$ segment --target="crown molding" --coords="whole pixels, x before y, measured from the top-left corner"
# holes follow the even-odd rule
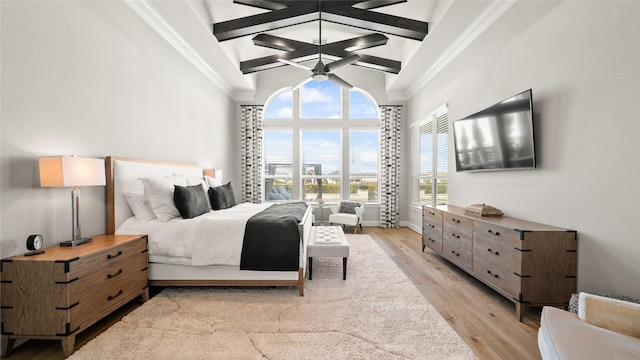
[[[506,1],[502,0],[492,0],[476,17],[463,32],[445,51],[433,64],[404,94],[406,99],[412,97],[460,54],[478,37],[504,14],[517,0]],[[393,93],[394,97],[400,95],[397,93]]]
[[[134,10],[135,13],[139,16],[193,65],[226,94],[234,98],[233,90],[223,79],[200,55],[174,28],[153,6],[149,0],[126,0],[125,3]]]

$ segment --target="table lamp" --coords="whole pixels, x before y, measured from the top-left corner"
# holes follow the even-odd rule
[[[81,234],[79,210],[80,191],[78,186],[106,186],[105,163],[104,159],[73,157],[75,156],[54,156],[52,157],[39,157],[40,183],[41,187],[72,187],[71,195],[72,199],[72,236],[71,240],[61,242],[59,246],[74,246],[91,241],[91,238],[82,238]]]

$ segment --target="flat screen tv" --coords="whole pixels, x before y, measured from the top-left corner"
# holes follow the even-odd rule
[[[453,122],[456,171],[487,171],[525,169],[532,169],[536,167],[534,140],[532,103],[532,91],[530,89],[511,97],[470,116]]]

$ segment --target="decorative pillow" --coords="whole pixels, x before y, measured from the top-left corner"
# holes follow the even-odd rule
[[[165,222],[181,216],[174,203],[173,196],[175,185],[186,186],[186,178],[182,175],[170,175],[172,176],[156,177],[151,177],[141,178],[144,188],[144,194],[150,207],[158,220]]]
[[[189,219],[209,212],[210,209],[208,203],[206,194],[202,185],[195,185],[183,187],[184,186],[175,185],[174,200],[176,207],[183,219]]]
[[[355,209],[356,207],[360,207],[362,205],[358,202],[349,202],[345,201],[340,203],[339,213],[340,212],[341,213],[356,214]]]
[[[156,217],[146,200],[144,193],[141,191],[137,192],[122,192],[133,213],[136,218],[140,221],[147,221],[151,220],[156,219]]]
[[[204,178],[205,182],[208,186],[209,187],[216,187],[221,186],[223,185],[221,181],[212,177],[208,176],[205,175]]]
[[[235,197],[231,183],[230,182],[226,184],[221,186],[209,188],[208,192],[211,203],[214,210],[226,209],[232,207],[236,205]]]

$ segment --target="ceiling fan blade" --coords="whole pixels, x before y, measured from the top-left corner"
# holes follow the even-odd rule
[[[278,59],[279,62],[281,62],[306,70],[311,71],[314,69],[305,65],[297,63],[289,60],[283,59]]]
[[[329,73],[328,76],[328,80],[329,80],[341,86],[350,89],[354,87],[352,85],[336,75]]]
[[[310,76],[299,83],[292,88],[291,91],[297,90],[298,89],[303,86],[309,82],[313,80],[314,79]]]
[[[325,69],[327,70],[325,71],[332,71],[342,67],[345,66],[349,65],[357,61],[360,57],[360,56],[356,54],[353,54],[349,56],[333,62],[326,65]]]

